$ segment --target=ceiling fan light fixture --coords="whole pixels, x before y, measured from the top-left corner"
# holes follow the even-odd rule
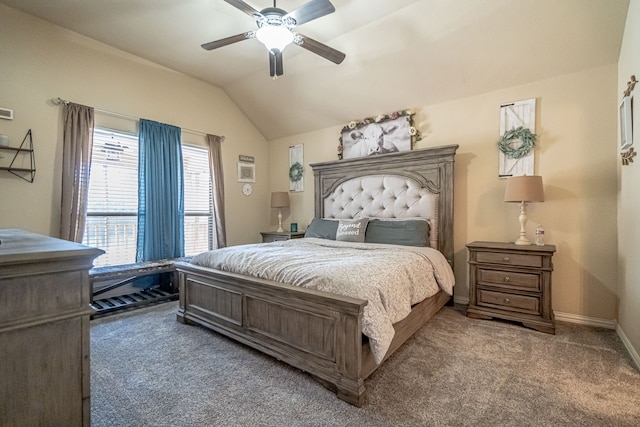
[[[257,30],[256,35],[257,39],[266,46],[267,50],[271,51],[274,49],[281,51],[294,40],[294,35],[290,30],[283,26],[263,25]]]

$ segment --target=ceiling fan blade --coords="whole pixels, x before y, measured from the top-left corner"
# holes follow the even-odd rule
[[[259,14],[259,12],[249,5],[243,1],[241,0],[224,0],[224,1],[245,13],[248,15],[253,17],[254,14]]]
[[[298,45],[339,65],[345,59],[346,55],[343,53],[326,45],[308,37],[298,33],[298,36],[300,36],[300,43],[296,42]]]
[[[243,33],[228,37],[218,40],[206,43],[201,45],[202,48],[206,50],[211,50],[215,49],[234,43],[244,40],[252,38],[256,35],[252,31]]]
[[[300,25],[310,21],[334,12],[335,8],[329,0],[310,0],[310,1],[289,13],[284,17],[291,17],[296,20],[296,25]]]

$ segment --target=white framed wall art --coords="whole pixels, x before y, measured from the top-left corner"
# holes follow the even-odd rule
[[[533,134],[535,134],[535,116],[536,98],[518,101],[506,104],[500,106],[500,136],[502,136],[508,131],[521,127],[529,130]],[[534,175],[534,151],[532,148],[529,153],[519,158],[513,158],[507,155],[503,152],[499,150],[499,178],[505,178],[513,176],[530,175]],[[512,142],[513,148],[517,148],[523,142],[515,140]]]

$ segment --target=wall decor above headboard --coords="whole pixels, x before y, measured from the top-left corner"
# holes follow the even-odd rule
[[[401,110],[387,114],[383,114],[376,117],[368,117],[361,120],[352,121],[343,127],[340,133],[338,148],[338,160],[395,152],[411,150],[416,142],[422,139],[420,132],[414,125],[413,117],[414,113],[409,110]]]
[[[453,264],[453,181],[454,159],[458,145],[447,145],[438,147],[342,160],[311,164],[314,173],[315,191],[314,213],[316,218],[323,218],[334,215],[325,212],[325,202],[340,185],[350,180],[367,176],[395,176],[404,177],[416,182],[423,188],[436,197],[435,225],[437,233],[436,249],[443,253],[449,262]]]

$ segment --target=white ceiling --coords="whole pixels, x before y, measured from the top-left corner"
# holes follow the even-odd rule
[[[274,81],[269,75],[267,50],[256,40],[247,40],[212,51],[202,50],[200,44],[255,29],[255,23],[249,16],[221,0],[0,0],[0,2],[125,51],[220,87],[227,93],[268,140],[346,123],[352,120],[402,109],[419,107],[603,65],[617,63],[629,0],[332,0],[337,12],[299,26],[297,31],[345,53],[347,58],[339,66],[293,44],[284,50],[284,75]],[[278,0],[277,6],[289,12],[304,4],[306,0]],[[273,5],[272,0],[245,0],[258,11]]]

